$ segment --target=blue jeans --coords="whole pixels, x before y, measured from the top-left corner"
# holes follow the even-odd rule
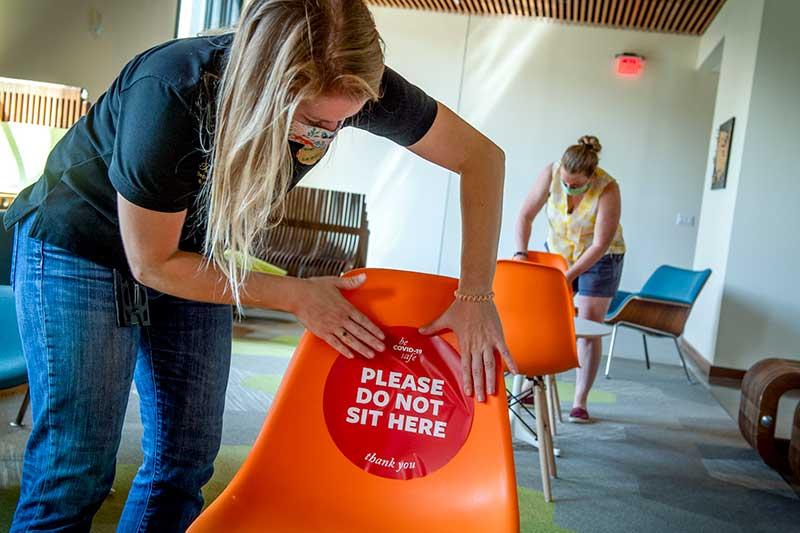
[[[230,306],[191,302],[148,289],[151,327],[118,327],[116,323],[112,271],[57,247],[28,237],[32,215],[17,225],[12,274],[19,323],[29,375],[33,428],[25,451],[20,496],[11,531],[89,531],[93,517],[112,486],[125,413],[133,378],[139,395],[144,434],[142,444],[144,460],[135,477],[119,525],[119,531],[183,531],[202,509],[201,487],[212,477],[214,459],[220,446],[224,400],[230,363],[232,318]]]

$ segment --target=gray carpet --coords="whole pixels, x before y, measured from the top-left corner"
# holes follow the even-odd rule
[[[556,443],[563,453],[558,461],[559,479],[553,481],[554,504],[543,503],[537,457],[534,448],[520,444],[515,446],[522,532],[671,532],[800,531],[800,501],[780,476],[765,466],[742,439],[734,422],[702,385],[688,385],[679,367],[657,366],[647,372],[639,361],[615,360],[614,380],[599,379],[590,399],[590,413],[598,422],[584,426],[559,424]],[[259,430],[297,339],[297,326],[278,323],[241,329],[236,341],[227,398],[223,444],[214,477],[205,490],[207,501],[216,497],[237,470]],[[138,398],[133,390],[120,453],[115,490],[96,517],[93,531],[112,531],[141,456],[139,449],[141,430],[138,414]],[[20,459],[28,430],[10,428],[4,423],[0,425],[0,528],[7,528],[18,492]],[[566,411],[575,379],[569,374],[559,377],[561,400]],[[0,420],[10,420],[18,404],[19,397],[0,398]]]
[[[584,426],[562,424],[557,442],[563,454],[558,463],[560,479],[554,482],[555,524],[568,530],[594,532],[646,531],[650,533],[668,532],[800,531],[800,501],[783,479],[766,466],[742,438],[735,423],[704,386],[688,384],[681,370],[676,367],[655,365],[649,372],[639,362],[616,360],[612,380],[598,379],[595,391],[614,395],[613,401],[590,404],[590,412],[598,423]],[[515,455],[519,484],[540,490],[537,458],[527,446],[519,446]]]

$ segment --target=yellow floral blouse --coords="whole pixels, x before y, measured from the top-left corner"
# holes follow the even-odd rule
[[[606,186],[615,181],[613,177],[598,167],[589,189],[585,192],[583,197],[572,213],[568,213],[567,194],[562,190],[560,174],[560,163],[554,163],[549,194],[546,206],[549,229],[547,239],[547,244],[550,252],[559,254],[566,259],[570,266],[575,263],[594,240],[595,225],[600,197]],[[606,254],[622,254],[626,251],[621,223]]]

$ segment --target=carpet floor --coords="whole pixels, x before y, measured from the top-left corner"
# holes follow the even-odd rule
[[[587,425],[558,424],[556,442],[563,454],[558,460],[559,478],[553,481],[554,503],[546,504],[542,497],[536,449],[524,444],[514,444],[522,532],[709,532],[800,531],[800,500],[780,476],[765,466],[740,436],[736,424],[702,384],[688,385],[680,368],[656,365],[648,372],[640,362],[616,359],[613,380],[599,379],[590,398],[590,412],[597,422]],[[210,502],[222,491],[246,457],[267,412],[299,337],[297,324],[261,321],[253,327],[250,322],[237,328],[225,412],[223,441],[214,476],[203,492]],[[114,490],[95,517],[93,532],[113,531],[141,458],[139,446],[142,431],[138,409],[138,395],[132,389],[114,485]],[[12,428],[3,422],[0,426],[0,529],[7,530],[18,497],[21,461],[28,430]],[[574,389],[574,374],[559,375],[559,393],[566,411]],[[0,397],[0,420],[12,420],[20,397]]]

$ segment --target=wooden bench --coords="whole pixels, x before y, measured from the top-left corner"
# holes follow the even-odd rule
[[[89,107],[86,90],[78,87],[0,77],[0,121],[32,124],[62,128],[69,128],[88,111]]]
[[[90,105],[87,96],[87,91],[79,87],[0,77],[0,122],[12,122],[68,129],[87,113]],[[6,209],[14,199],[15,193],[8,191],[0,191],[0,209]]]
[[[317,276],[338,275],[351,269],[365,266],[369,234],[365,195],[332,190],[297,187],[287,195],[285,219],[278,225],[266,233],[266,261],[287,270],[289,275],[306,278]]]
[[[800,388],[800,361],[772,358],[762,360],[753,365],[745,375],[741,387],[742,392],[738,421],[741,432],[750,445],[756,450],[767,465],[781,472],[794,471],[794,475],[800,479],[800,405],[794,415],[794,424],[791,441],[775,437],[778,404],[781,398],[787,391]]]

